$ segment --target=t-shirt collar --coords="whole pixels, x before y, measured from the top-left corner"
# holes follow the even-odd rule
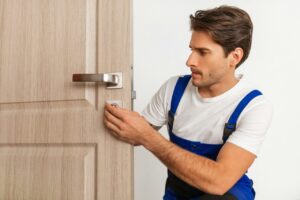
[[[204,98],[199,94],[198,89],[198,88],[194,86],[197,97],[200,101],[209,103],[210,102],[216,102],[221,100],[235,93],[241,89],[243,88],[244,82],[243,74],[237,74],[236,77],[238,79],[238,83],[231,88],[225,92],[219,95],[214,97]]]

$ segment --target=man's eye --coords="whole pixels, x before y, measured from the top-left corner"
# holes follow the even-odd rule
[[[194,51],[201,55],[201,56],[205,56],[207,53],[207,52],[200,49],[196,49],[190,48],[190,51]]]
[[[205,51],[198,51],[199,54],[203,56],[207,54]]]

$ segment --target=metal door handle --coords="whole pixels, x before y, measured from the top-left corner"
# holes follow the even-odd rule
[[[73,82],[96,82],[101,84],[105,84],[107,87],[108,88],[122,88],[122,73],[102,73],[98,74],[73,74]]]

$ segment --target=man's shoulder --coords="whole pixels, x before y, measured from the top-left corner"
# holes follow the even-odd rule
[[[257,109],[261,110],[262,106],[265,113],[266,112],[273,112],[273,105],[268,96],[262,92],[262,95],[260,95],[254,98],[253,99],[249,104],[247,107],[247,110]]]
[[[175,75],[170,77],[169,76],[169,80],[168,78],[167,81],[162,85],[166,87],[166,89],[173,92],[174,89],[177,82],[180,77],[188,76],[186,75]]]
[[[171,82],[176,83],[179,78],[187,76],[191,76],[188,74],[183,74],[179,75],[175,75],[170,77],[169,78],[167,81],[167,82]]]

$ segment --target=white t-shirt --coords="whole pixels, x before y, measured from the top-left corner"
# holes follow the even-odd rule
[[[198,141],[209,144],[222,144],[223,131],[225,123],[227,123],[229,118],[240,101],[250,92],[255,89],[248,86],[243,79],[241,74],[237,77],[239,81],[233,88],[218,96],[210,98],[205,98],[201,97],[197,89],[190,80],[182,97],[179,104],[175,115],[173,127],[173,133],[182,138],[192,141]],[[227,141],[247,150],[257,155],[264,139],[272,117],[272,105],[264,95],[260,95],[251,101],[242,112],[238,119],[236,129],[228,139]],[[167,124],[168,116],[168,111],[170,110],[171,100],[175,86],[179,76],[171,78],[165,82],[154,96],[151,101],[143,111],[142,114],[149,123],[159,127]]]

